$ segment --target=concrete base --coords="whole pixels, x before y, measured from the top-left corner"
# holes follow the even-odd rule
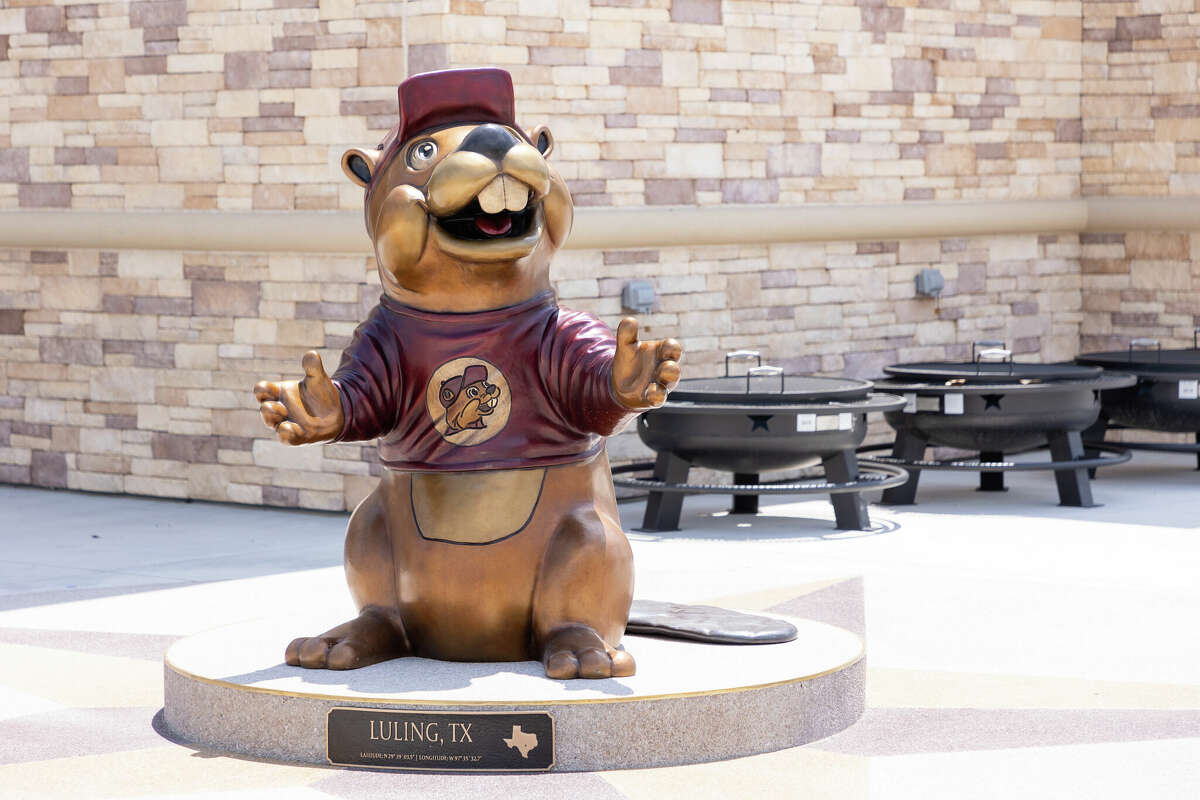
[[[845,630],[807,620],[792,619],[800,634],[794,642],[771,645],[713,645],[628,635],[622,643],[637,659],[638,675],[623,679],[561,681],[546,679],[538,662],[464,663],[405,658],[350,671],[304,670],[280,662],[287,642],[296,635],[324,629],[318,620],[258,620],[185,638],[172,645],[165,658],[165,723],[173,734],[198,746],[255,757],[326,765],[326,717],[332,707],[427,711],[541,711],[553,716],[555,744],[554,771],[579,771],[676,765],[725,759],[799,746],[845,729],[860,717],[864,707],[863,641]]]

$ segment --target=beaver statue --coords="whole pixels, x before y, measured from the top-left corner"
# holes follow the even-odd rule
[[[661,404],[679,377],[680,344],[672,340],[639,343],[634,319],[623,320],[615,337],[593,316],[558,308],[550,287],[549,263],[570,232],[574,207],[565,183],[546,161],[554,142],[545,127],[526,134],[516,126],[511,78],[504,70],[480,69],[423,74],[399,87],[400,122],[374,152],[351,148],[342,159],[346,174],[365,189],[365,215],[384,290],[379,304],[357,330],[331,380],[315,351],[303,356],[304,379],[255,386],[263,418],[285,444],[376,439],[387,469],[378,487],[353,511],[346,537],[345,568],[359,616],[319,636],[296,639],[286,650],[289,665],[345,669],[406,655],[473,661],[541,660],[552,678],[632,675],[634,658],[617,647],[628,617],[633,587],[631,551],[621,527],[602,438],[621,427],[639,410]]]
[[[464,661],[541,660],[549,678],[632,676],[635,659],[618,645],[629,617],[633,588],[632,553],[620,523],[604,441],[641,410],[661,405],[679,378],[680,345],[674,340],[639,341],[636,320],[622,319],[615,336],[594,316],[558,307],[550,285],[549,263],[572,229],[573,206],[566,184],[547,162],[554,141],[545,126],[526,134],[516,124],[511,76],[498,68],[426,72],[399,85],[399,122],[374,151],[351,148],[341,159],[346,176],[365,189],[365,217],[384,291],[378,305],[356,331],[331,379],[315,350],[303,355],[303,379],[255,385],[263,419],[286,445],[378,439],[385,472],[377,488],[352,513],[345,541],[345,571],[359,616],[317,636],[297,638],[285,650],[288,665],[346,670],[405,655]],[[670,627],[672,608],[656,608],[647,628]]]

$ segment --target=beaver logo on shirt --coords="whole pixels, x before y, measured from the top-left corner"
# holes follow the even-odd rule
[[[438,399],[446,410],[447,433],[457,433],[469,428],[474,429],[486,428],[484,417],[491,415],[495,410],[499,400],[500,391],[496,385],[487,382],[487,369],[480,365],[474,364],[466,368],[462,375],[456,376],[442,382]]]
[[[497,367],[482,359],[474,358],[458,358],[443,364],[436,369],[427,386],[426,401],[428,412],[435,428],[442,437],[451,444],[465,446],[480,444],[498,434],[507,422],[511,408],[511,398],[506,380]]]

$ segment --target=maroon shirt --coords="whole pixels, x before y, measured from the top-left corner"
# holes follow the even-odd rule
[[[552,292],[545,292],[515,306],[475,313],[435,313],[407,307],[385,296],[356,331],[333,378],[339,389],[346,424],[336,441],[360,441],[380,437],[381,461],[390,468],[407,471],[466,470],[547,466],[586,459],[600,450],[604,437],[617,430],[634,415],[617,401],[611,390],[611,368],[616,342],[609,328],[590,314],[558,308]]]

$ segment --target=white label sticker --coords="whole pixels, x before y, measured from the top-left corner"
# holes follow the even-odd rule
[[[838,429],[843,431],[852,429],[853,425],[853,417],[851,413],[838,413]]]
[[[943,414],[952,415],[960,415],[964,413],[964,406],[963,395],[960,393],[949,393],[944,396]]]
[[[815,432],[817,429],[817,416],[814,414],[797,414],[797,425],[796,430],[799,432]]]
[[[918,409],[917,397],[917,393],[904,393],[905,404],[902,411],[909,414],[916,413]]]
[[[936,396],[919,396],[917,399],[917,411],[928,411],[939,412],[941,409],[940,402],[940,398]]]
[[[838,415],[829,414],[831,415],[821,415],[817,417],[817,431],[829,431],[838,429]]]
[[[1178,395],[1179,399],[1192,399],[1190,400],[1200,399],[1200,380],[1185,380],[1179,382]]]

